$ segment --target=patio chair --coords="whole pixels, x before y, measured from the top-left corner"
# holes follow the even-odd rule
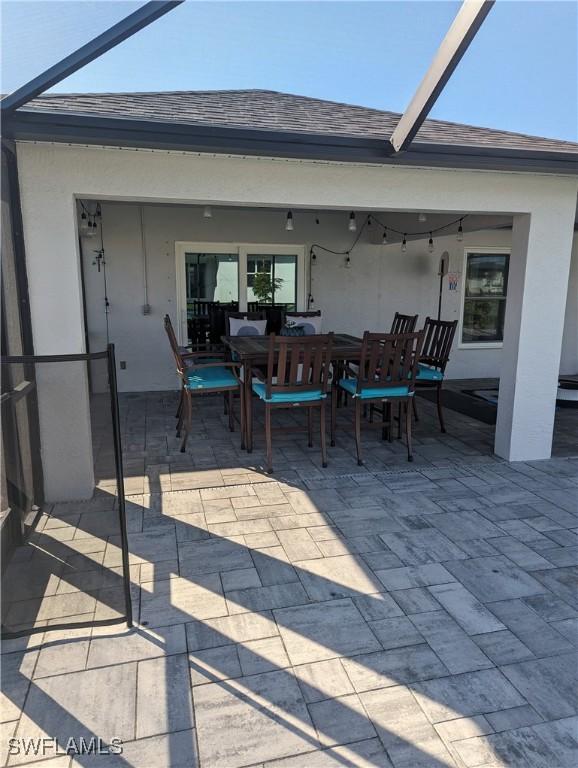
[[[224,393],[228,400],[229,430],[234,432],[233,399],[234,392],[239,390],[238,364],[224,359],[224,353],[190,352],[183,353],[182,348],[178,346],[170,318],[167,314],[164,320],[165,327],[176,362],[177,372],[181,381],[181,403],[179,409],[177,432],[178,437],[184,425],[184,435],[181,445],[180,451],[184,452],[191,429],[192,419],[192,395],[203,394]],[[244,420],[243,409],[241,409],[241,430],[244,431]]]
[[[409,403],[413,400],[416,377],[424,336],[423,332],[400,334],[382,334],[365,331],[358,370],[346,368],[351,377],[342,379],[335,383],[332,399],[331,445],[335,445],[335,435],[337,402],[336,393],[340,389],[350,394],[355,404],[355,418],[354,423],[358,465],[363,465],[361,442],[361,426],[363,405],[381,403],[382,423],[369,422],[370,426],[381,428],[383,440],[387,431],[391,438],[392,422],[392,404],[406,405],[406,430],[408,461],[413,461],[411,435],[412,421]]]
[[[271,415],[273,410],[292,408],[307,408],[308,446],[312,447],[313,439],[312,409],[318,408],[320,415],[320,435],[322,466],[327,467],[325,424],[325,411],[329,382],[333,334],[317,335],[305,337],[279,337],[273,334],[269,337],[268,361],[266,377],[259,369],[253,369],[252,390],[264,404],[265,410],[266,457],[268,474],[272,472],[272,436]],[[246,418],[247,429],[252,439],[252,405],[249,397]]]
[[[437,409],[441,432],[446,433],[443,415],[441,395],[444,376],[456,330],[458,321],[447,321],[435,320],[427,317],[424,326],[424,342],[421,357],[419,363],[416,383],[416,387],[420,389],[435,389],[437,394]],[[419,421],[415,401],[413,399],[413,410],[416,421]]]
[[[407,315],[396,312],[392,324],[390,331],[390,334],[410,333],[414,332],[418,318],[418,315]]]

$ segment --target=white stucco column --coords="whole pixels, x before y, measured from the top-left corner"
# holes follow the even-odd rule
[[[76,220],[76,205],[72,194],[65,194],[49,171],[31,178],[25,174],[21,176],[21,196],[34,348],[36,355],[64,355],[85,353],[82,289]],[[45,499],[49,502],[88,499],[94,493],[94,473],[87,365],[84,361],[36,364],[36,377]]]
[[[495,439],[495,454],[512,461],[547,459],[551,454],[557,388],[576,203],[575,195],[567,194],[544,200],[542,206],[531,213],[514,216],[500,389]]]

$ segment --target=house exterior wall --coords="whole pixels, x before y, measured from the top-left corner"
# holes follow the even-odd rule
[[[516,238],[511,257],[516,266],[518,304],[510,303],[506,325],[510,328],[502,355],[515,363],[506,370],[510,397],[500,401],[496,439],[497,452],[511,460],[549,456],[554,414],[555,378],[558,374],[578,181],[576,177],[484,171],[458,170],[201,155],[188,153],[20,143],[18,151],[33,333],[37,354],[82,352],[85,348],[75,197],[194,204],[220,204],[290,208],[462,212],[515,215],[527,235]],[[76,463],[73,471],[63,456],[46,481],[66,495],[92,492],[89,418],[80,417],[70,424],[69,454]],[[56,387],[38,403],[41,414],[66,412],[66,399]],[[61,452],[61,436],[54,437],[46,420],[42,426],[43,451]],[[548,312],[540,313],[541,331],[531,318],[530,307],[538,307],[542,296],[548,303]],[[532,339],[537,343],[548,336],[548,343],[539,345],[542,371],[536,371]],[[532,421],[532,441],[522,447]],[[526,394],[516,384],[516,377],[521,374]],[[536,403],[541,397],[545,407],[536,415]],[[509,429],[516,431],[512,440],[503,439]],[[540,254],[548,252],[547,262]]]
[[[578,374],[578,233],[574,234],[566,307],[560,369],[560,373],[573,375]]]

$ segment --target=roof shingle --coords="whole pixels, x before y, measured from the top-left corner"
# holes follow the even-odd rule
[[[388,139],[400,117],[398,113],[266,90],[229,90],[126,93],[45,94],[36,98],[24,106],[21,111],[47,112],[145,120],[160,122],[290,132],[373,139]],[[426,120],[416,135],[415,142],[436,145],[456,145],[468,147],[561,152],[578,154],[578,143],[539,137],[437,120]]]

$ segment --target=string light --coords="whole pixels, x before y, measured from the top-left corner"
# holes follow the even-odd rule
[[[203,212],[203,217],[206,218],[212,218],[213,215],[211,206],[205,206]]]
[[[345,259],[345,268],[347,269],[351,268],[351,261],[349,253],[347,253]]]
[[[355,222],[355,229],[357,233],[351,244],[347,249],[341,250],[335,250],[323,245],[319,243],[313,243],[310,250],[311,260],[315,260],[315,249],[319,249],[327,253],[346,257],[346,265],[350,267],[350,254],[357,245],[361,238],[365,229],[374,224],[383,229],[382,244],[387,244],[388,238],[392,234],[402,236],[401,249],[403,253],[407,252],[407,243],[408,233],[398,230],[391,226],[387,226],[378,218],[372,214],[367,214],[358,230]],[[413,239],[429,235],[428,246],[428,250],[432,253],[435,249],[433,235],[441,232],[445,232],[459,223],[458,234],[458,240],[463,233],[462,223],[467,217],[467,213],[466,215],[435,228],[431,230],[413,232],[409,233],[409,237]],[[355,221],[355,212],[350,213],[350,227],[351,225],[351,217]]]
[[[294,231],[293,215],[291,211],[290,210],[287,214],[285,227],[286,231]]]
[[[456,238],[458,242],[462,242],[463,240],[463,230],[462,223],[463,219],[460,219],[459,228],[458,226],[457,236]]]
[[[357,229],[356,217],[354,212],[351,212],[349,218],[349,223],[348,227],[350,232],[355,232]]]

